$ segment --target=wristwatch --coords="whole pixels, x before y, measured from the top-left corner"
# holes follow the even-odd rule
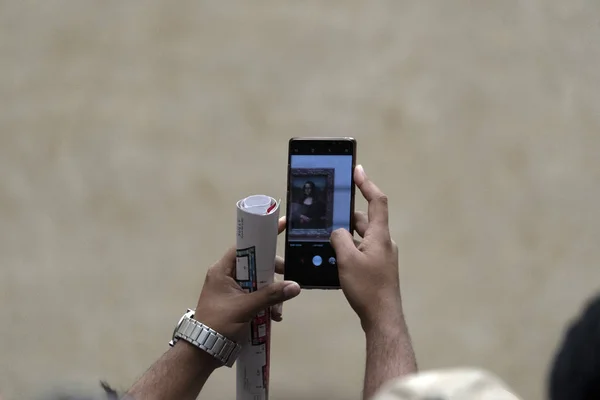
[[[239,355],[242,347],[237,343],[229,339],[202,323],[193,319],[195,315],[195,310],[188,309],[179,321],[174,331],[172,339],[169,343],[171,347],[175,345],[179,339],[181,339],[199,348],[214,357],[226,366],[231,368]]]

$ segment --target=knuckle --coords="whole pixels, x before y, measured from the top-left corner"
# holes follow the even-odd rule
[[[212,266],[207,270],[206,277],[208,279],[214,279],[217,275],[217,270],[216,266]]]
[[[268,297],[272,299],[276,299],[279,298],[280,291],[278,287],[276,285],[272,285],[269,287],[268,294],[267,292]]]
[[[395,249],[393,248],[397,245],[396,244],[389,234],[389,231],[382,240],[382,242],[385,246],[386,247],[390,249]]]
[[[397,247],[396,243],[394,242],[388,234],[382,232],[381,234],[375,242],[374,240],[373,246],[379,249],[379,251],[386,253],[392,252],[396,251]]]
[[[376,198],[376,202],[382,205],[387,206],[389,201],[388,196],[382,193],[380,193]]]
[[[337,259],[336,261],[338,265],[343,267],[347,262],[347,257],[343,254],[335,254],[337,255]]]
[[[331,234],[331,237],[333,240],[337,240],[342,238],[344,234],[344,232],[342,228],[334,230]]]

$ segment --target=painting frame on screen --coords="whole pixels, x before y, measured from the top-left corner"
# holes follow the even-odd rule
[[[290,215],[288,216],[291,220],[288,235],[289,240],[301,240],[306,241],[311,240],[320,241],[329,240],[333,227],[334,184],[335,178],[335,168],[290,168]],[[305,195],[307,190],[314,192],[309,196]],[[303,215],[303,213],[310,214],[310,218]],[[307,206],[305,202],[315,202]],[[310,196],[310,201],[305,199]]]

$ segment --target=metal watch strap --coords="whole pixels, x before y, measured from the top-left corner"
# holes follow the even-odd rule
[[[194,345],[216,358],[228,367],[232,367],[241,350],[241,346],[200,322],[186,316],[181,323],[175,334],[174,339],[170,345],[174,345],[178,339],[182,339]]]

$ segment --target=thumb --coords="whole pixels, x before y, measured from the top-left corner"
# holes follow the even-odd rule
[[[299,295],[301,290],[297,282],[289,281],[279,281],[270,284],[256,291],[244,296],[244,303],[242,306],[245,316],[250,319],[251,318],[261,311],[270,307],[291,299]]]
[[[344,259],[354,252],[358,251],[355,245],[353,235],[347,230],[342,228],[334,231],[331,236],[330,240],[339,262],[340,259]]]

